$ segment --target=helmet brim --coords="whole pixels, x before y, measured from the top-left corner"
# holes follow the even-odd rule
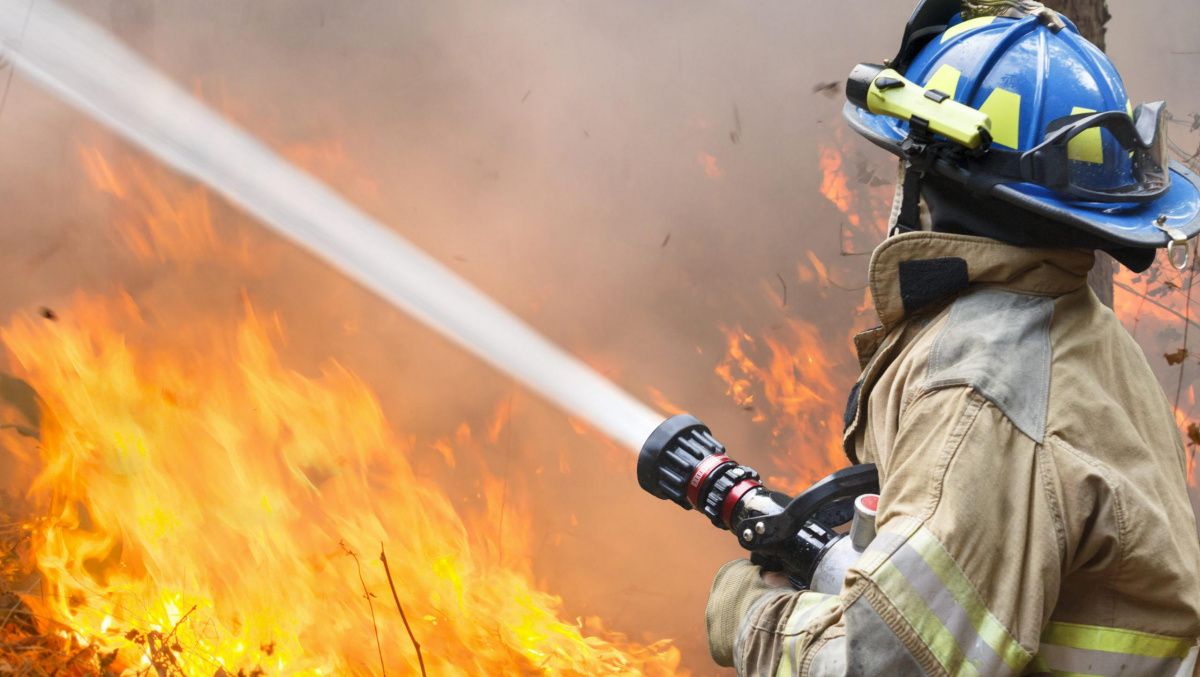
[[[1048,189],[1032,184],[997,184],[990,189],[990,194],[1011,204],[1125,247],[1146,248],[1164,248],[1173,240],[1166,230],[1178,231],[1190,239],[1200,233],[1200,177],[1179,162],[1170,162],[1171,186],[1168,192],[1152,202],[1117,206],[1081,203],[1065,199]],[[892,117],[875,115],[848,102],[843,109],[844,117],[853,130],[894,155],[902,156],[901,145],[908,134],[906,124]],[[965,185],[968,176],[966,172],[944,161],[937,164],[935,171]]]

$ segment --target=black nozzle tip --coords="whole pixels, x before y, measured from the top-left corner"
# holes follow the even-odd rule
[[[710,434],[708,427],[698,419],[688,414],[680,414],[668,418],[651,433],[640,450],[637,467],[638,482],[642,489],[663,500],[672,500],[676,498],[665,492],[660,482],[661,456],[672,446],[672,442],[682,435],[696,429],[701,429]]]
[[[872,84],[885,67],[877,64],[862,63],[855,66],[848,78],[846,84],[846,96],[849,101],[861,109],[868,110],[868,95]]]

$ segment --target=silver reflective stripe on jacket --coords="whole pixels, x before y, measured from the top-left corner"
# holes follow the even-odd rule
[[[931,531],[915,520],[895,520],[865,552],[858,565],[901,613],[946,672],[952,675],[1009,676],[1018,674],[1031,658],[1030,654],[991,612],[972,585]]]

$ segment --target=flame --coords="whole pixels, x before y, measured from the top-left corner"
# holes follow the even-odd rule
[[[758,341],[739,327],[724,327],[728,351],[714,371],[726,384],[728,394],[738,406],[753,412],[753,422],[769,424],[776,454],[776,466],[786,473],[782,476],[768,478],[771,485],[785,491],[800,491],[846,463],[841,438],[846,379],[839,365],[832,360],[824,346],[828,344],[812,324],[790,318],[782,328]]]
[[[701,152],[697,154],[697,162],[703,170],[707,178],[714,180],[719,180],[724,177],[725,172],[719,165],[716,157],[706,152]]]
[[[131,294],[120,292],[105,296],[78,294],[52,322],[19,314],[0,329],[12,371],[40,393],[44,410],[38,474],[29,495],[44,511],[30,523],[33,556],[45,589],[27,602],[71,629],[80,644],[120,649],[120,668],[169,674],[229,674],[259,668],[271,674],[375,674],[387,668],[414,675],[419,665],[379,557],[386,550],[399,607],[406,613],[430,674],[676,674],[681,654],[669,641],[634,643],[596,618],[564,620],[561,598],[533,584],[533,520],[517,494],[479,462],[476,507],[457,506],[439,483],[414,471],[415,440],[392,429],[376,396],[360,377],[333,361],[311,376],[287,367],[277,350],[287,337],[282,319],[244,297],[240,318],[199,316],[167,326],[148,317]],[[103,154],[88,148],[80,156],[95,187],[122,204],[124,241],[141,261],[209,261],[227,254],[211,225],[212,212],[201,190],[165,191],[151,171],[120,171]],[[454,469],[495,451],[512,404],[502,402],[491,419],[473,427],[466,423],[432,445],[435,457]]]
[[[830,146],[822,145],[819,149],[819,166],[822,173],[822,179],[820,189],[822,195],[847,217],[851,225],[857,228],[861,226],[862,218],[851,208],[854,196],[849,188],[847,178],[842,168],[843,164],[843,156],[838,150]]]
[[[669,399],[661,390],[651,387],[647,391],[656,410],[663,412],[670,416],[687,413],[686,409]]]
[[[819,193],[845,217],[848,227],[843,222],[842,241],[843,252],[866,253],[886,235],[896,182],[891,172],[876,171],[870,160],[856,155],[857,163],[854,182],[858,187],[852,188],[846,160],[851,145],[840,127],[834,134],[833,143],[821,143],[818,148],[821,177]],[[862,252],[854,252],[861,247]]]
[[[215,256],[219,247],[213,227],[207,192],[200,186],[188,186],[168,195],[157,188],[165,172],[130,161],[122,164],[119,172],[97,147],[82,147],[79,152],[81,164],[88,178],[98,190],[114,199],[121,207],[114,225],[125,246],[140,260],[179,263],[192,263]]]
[[[1196,471],[1196,436],[1190,433],[1200,420],[1200,409],[1196,406],[1194,381],[1200,367],[1196,362],[1197,355],[1189,347],[1200,333],[1200,318],[1195,310],[1189,308],[1194,296],[1200,297],[1194,287],[1189,295],[1188,288],[1196,283],[1192,268],[1182,272],[1176,269],[1161,255],[1150,269],[1139,275],[1119,266],[1114,276],[1114,311],[1144,350],[1171,403],[1178,428],[1189,451],[1187,458],[1187,478],[1190,488],[1200,486]],[[1181,360],[1173,364],[1169,356],[1181,355]]]

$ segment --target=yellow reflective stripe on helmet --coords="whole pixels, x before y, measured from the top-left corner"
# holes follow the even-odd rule
[[[924,526],[914,531],[906,542],[881,566],[870,577],[911,625],[949,674],[1016,675],[1028,662],[1032,656],[988,609],[975,588],[933,534]]]
[[[944,43],[959,35],[981,27],[989,25],[996,20],[996,16],[988,16],[986,17],[980,17],[968,20],[951,27],[944,31],[941,38],[941,42]]]
[[[1070,160],[1099,164],[1104,164],[1103,139],[1100,128],[1092,128],[1079,134],[1068,143],[1068,156]],[[1097,112],[1091,109],[1080,107],[1073,107],[1072,115]]]
[[[1019,148],[1020,130],[1021,96],[1014,92],[1001,88],[996,88],[978,109],[992,120],[991,134],[993,142],[1014,150]]]
[[[801,641],[806,635],[804,629],[813,620],[835,609],[840,603],[840,598],[835,595],[825,595],[809,592],[799,596],[785,626],[784,637],[779,665],[776,672],[777,677],[791,677],[798,672],[797,668],[800,662],[800,651]]]
[[[936,90],[949,95],[952,100],[955,98],[958,84],[962,75],[961,71],[947,64],[943,64],[935,73],[925,86],[926,90]]]

